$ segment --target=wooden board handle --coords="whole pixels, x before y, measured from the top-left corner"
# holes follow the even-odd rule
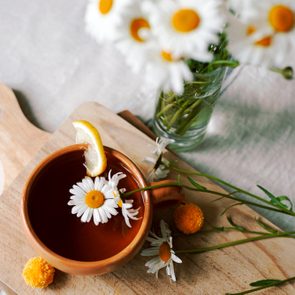
[[[12,90],[0,83],[0,196],[3,191],[19,173],[26,164],[34,157],[36,153],[49,138],[49,134],[39,129],[30,123],[24,115]]]

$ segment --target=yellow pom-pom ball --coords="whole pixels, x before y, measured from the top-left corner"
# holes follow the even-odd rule
[[[192,234],[198,232],[202,227],[204,223],[204,215],[202,211],[196,204],[192,203],[185,203],[187,204],[182,204],[175,209],[174,216],[174,222],[178,230],[186,234]]]
[[[29,260],[26,264],[23,270],[23,277],[27,285],[28,285],[34,288],[45,288],[53,282],[55,270],[49,263],[42,258],[40,257],[34,257]]]

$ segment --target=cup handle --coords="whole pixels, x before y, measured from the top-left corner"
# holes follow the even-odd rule
[[[163,202],[170,201],[175,201],[180,202],[184,201],[185,197],[181,192],[181,187],[161,187],[163,188],[158,188],[151,190],[152,199],[153,205],[157,205]],[[175,180],[171,180],[167,179],[169,180],[165,180],[154,182],[152,182],[151,185],[159,185],[164,184],[175,183]]]

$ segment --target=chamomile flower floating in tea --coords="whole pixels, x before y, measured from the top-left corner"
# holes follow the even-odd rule
[[[167,138],[159,137],[156,140],[156,147],[154,151],[151,153],[154,154],[150,157],[146,157],[145,156],[144,161],[148,163],[153,164],[153,169],[149,172],[148,179],[150,181],[160,180],[161,179],[166,178],[169,173],[169,167],[170,163],[169,162],[163,155],[166,147],[171,143],[173,143],[173,140]]]
[[[120,193],[125,192],[125,188],[118,189],[118,185],[120,180],[126,177],[121,171],[111,176],[111,170],[108,176],[108,180],[103,177],[96,177],[94,180],[89,177],[85,177],[82,181],[74,185],[70,190],[71,196],[68,205],[73,206],[71,212],[81,219],[82,222],[90,222],[92,218],[96,226],[97,225],[107,223],[111,218],[119,213],[117,209],[120,208],[125,221],[126,225],[131,228],[130,219],[134,220],[138,220],[137,216],[139,212],[139,208],[134,210],[133,205],[133,200],[122,200],[120,197]]]
[[[161,220],[160,225],[161,233],[161,237],[157,236],[155,233],[151,232],[149,238],[148,236],[147,241],[151,243],[151,248],[144,249],[141,253],[142,256],[156,256],[153,258],[144,265],[148,267],[148,273],[156,274],[157,279],[158,277],[158,273],[161,268],[166,268],[166,273],[175,283],[176,279],[174,268],[174,262],[178,263],[182,263],[181,259],[175,255],[175,253],[173,249],[171,232],[169,228],[168,224]]]
[[[218,34],[222,29],[225,24],[224,17],[224,13],[221,9],[222,1],[216,0],[197,0],[193,1],[189,0],[179,0],[171,1],[161,0],[155,2],[151,1],[147,1],[144,6],[145,11],[149,15],[150,21],[155,33],[159,39],[160,45],[177,58],[185,56],[186,57],[194,58],[200,61],[206,62],[212,60],[212,56],[208,50],[208,46],[213,43],[218,43]]]
[[[113,0],[89,0],[87,8],[85,17],[86,27],[86,31],[98,42],[102,42],[108,40],[115,40],[115,28],[120,24],[121,20],[121,11],[125,8],[128,3],[128,0],[119,0],[121,1]]]
[[[104,177],[96,177],[94,180],[89,177],[85,177],[82,181],[77,183],[69,190],[72,195],[68,204],[69,206],[73,206],[71,212],[72,214],[76,214],[79,219],[80,217],[82,222],[89,222],[92,218],[96,226],[100,223],[106,223],[113,216],[117,215],[119,213],[116,209],[118,207],[114,199],[114,189],[108,182]]]

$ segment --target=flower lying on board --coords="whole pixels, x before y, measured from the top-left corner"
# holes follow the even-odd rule
[[[120,207],[126,224],[129,228],[131,225],[129,219],[137,220],[137,217],[139,209],[133,209],[133,200],[126,200],[123,202],[120,197],[120,193],[125,192],[124,188],[118,190],[118,185],[120,180],[127,176],[120,171],[112,176],[110,170],[107,181],[104,177],[97,177],[93,180],[92,178],[86,177],[80,182],[74,185],[70,190],[71,196],[68,205],[73,207],[71,212],[81,219],[82,222],[89,222],[93,218],[95,225],[99,225],[101,223],[107,223],[109,219],[118,214],[117,208]]]
[[[150,157],[145,157],[144,161],[146,162],[154,165],[152,169],[149,173],[148,176],[148,180],[151,181],[159,180],[164,178],[168,176],[169,170],[169,166],[170,164],[168,160],[163,156],[165,148],[171,143],[173,143],[173,140],[167,138],[159,137],[156,140],[156,147],[154,151],[152,152],[154,156]]]
[[[156,274],[157,279],[158,277],[158,273],[161,268],[166,268],[166,273],[175,283],[176,279],[173,262],[182,263],[181,259],[175,255],[173,248],[172,241],[171,232],[168,225],[161,219],[160,225],[161,233],[161,237],[158,237],[155,233],[151,232],[149,238],[148,236],[147,241],[151,243],[151,248],[144,249],[141,253],[142,256],[157,256],[150,260],[144,265],[148,267],[148,273]]]
[[[22,274],[26,284],[34,288],[45,288],[52,283],[54,278],[55,270],[49,263],[42,258],[40,257],[35,257],[30,259],[29,259],[24,268]]]

